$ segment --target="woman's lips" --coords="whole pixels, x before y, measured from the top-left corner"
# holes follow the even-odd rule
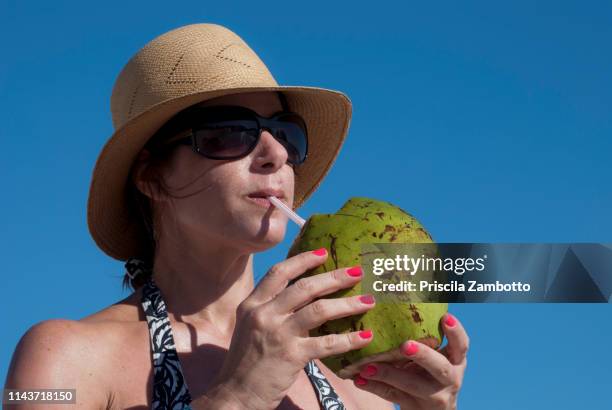
[[[263,197],[255,197],[247,196],[247,199],[253,203],[254,204],[258,206],[266,208],[273,207],[271,203],[267,198]]]

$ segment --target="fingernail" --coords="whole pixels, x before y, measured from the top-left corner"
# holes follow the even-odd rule
[[[372,330],[364,330],[359,332],[359,336],[363,339],[368,339],[372,337],[373,335]]]
[[[322,248],[318,249],[311,252],[318,256],[322,256],[326,254],[327,253],[326,248]]]
[[[403,346],[402,351],[404,355],[408,356],[412,356],[416,354],[418,352],[419,348],[418,344],[414,342],[411,341],[409,342]]]
[[[359,299],[362,303],[367,304],[373,304],[375,303],[375,299],[374,296],[367,294],[369,295],[363,295],[359,297]]]
[[[376,375],[378,370],[376,366],[371,364],[366,365],[360,374],[363,376],[368,377],[372,377]]]
[[[355,266],[350,268],[346,271],[348,275],[354,277],[358,277],[362,275],[362,270],[360,266]]]
[[[456,318],[452,315],[451,314],[447,314],[447,316],[444,321],[445,324],[450,327],[454,327],[455,326],[457,322]]]
[[[363,386],[367,384],[367,380],[362,377],[358,375],[358,376],[355,377],[355,383],[360,386]]]

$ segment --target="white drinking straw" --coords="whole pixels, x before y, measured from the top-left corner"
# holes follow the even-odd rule
[[[282,212],[289,218],[301,227],[307,222],[292,210],[284,203],[279,199],[274,196],[268,196],[268,198],[272,204]]]

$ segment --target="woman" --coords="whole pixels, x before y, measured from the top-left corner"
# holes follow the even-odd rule
[[[439,352],[415,341],[406,341],[399,350],[416,364],[403,369],[384,362],[369,365],[353,380],[339,379],[317,359],[366,346],[375,336],[370,330],[315,338],[308,336],[308,330],[330,319],[363,313],[376,306],[372,295],[335,299],[319,298],[357,283],[363,277],[360,267],[347,267],[293,282],[300,274],[323,263],[328,256],[325,248],[303,253],[273,265],[258,285],[254,285],[252,255],[278,244],[284,237],[287,218],[272,206],[266,197],[272,194],[296,209],[315,190],[333,162],[346,135],[351,113],[350,101],[342,93],[316,88],[278,86],[266,67],[241,38],[222,26],[195,23],[163,34],[142,48],[122,70],[113,89],[111,108],[116,131],[100,154],[93,175],[88,204],[88,225],[95,241],[109,256],[126,261],[127,281],[136,289],[128,298],[78,321],[50,320],[34,325],[23,337],[14,353],[6,388],[76,388],[77,403],[84,408],[225,409],[386,409],[399,402],[402,409],[454,409],[465,367],[468,339],[461,325],[451,314],[442,319],[449,344]]]

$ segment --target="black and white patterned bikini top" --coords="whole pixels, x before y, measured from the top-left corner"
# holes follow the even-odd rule
[[[151,276],[143,287],[141,303],[144,310],[150,333],[154,374],[152,403],[151,410],[191,410],[190,404],[192,399],[187,386],[176,350],[166,306],[161,293]],[[344,404],[315,363],[311,360],[304,369],[316,393],[322,410],[345,410]]]

